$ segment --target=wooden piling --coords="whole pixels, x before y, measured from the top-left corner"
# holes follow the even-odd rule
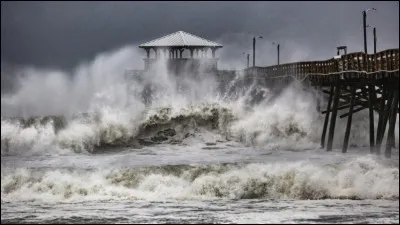
[[[373,153],[374,151],[374,144],[375,140],[374,133],[374,114],[373,107],[375,99],[375,93],[374,88],[375,88],[374,84],[369,83],[371,84],[368,85],[368,94],[369,92],[368,101],[369,113],[370,135],[370,152]]]
[[[378,122],[377,133],[375,149],[376,154],[380,154],[381,143],[382,141],[384,131],[381,130],[383,130],[383,126],[385,107],[385,103],[387,96],[387,89],[386,91],[387,86],[386,81],[382,86],[382,92],[379,107],[379,118]]]
[[[348,117],[346,129],[344,141],[342,151],[344,153],[348,152],[347,151],[348,145],[350,133],[352,120],[353,109],[355,100],[355,96],[356,88],[353,86],[351,86],[351,96],[349,112]]]
[[[394,108],[391,113],[393,113],[394,114],[392,118],[393,118],[393,121],[389,121],[389,122],[394,124],[393,127],[393,135],[391,136],[393,140],[391,142],[392,146],[390,147],[395,148],[395,133],[394,131],[397,118],[397,116],[399,108],[399,86],[395,87],[394,96],[393,95],[394,99],[392,105]],[[397,83],[399,82],[397,81],[396,81]]]
[[[386,125],[389,119],[390,113],[394,95],[394,90],[391,84],[388,84],[387,87],[387,102],[384,109],[383,119],[382,121],[381,134],[379,138],[379,139],[380,146],[383,140],[385,132],[386,132]]]
[[[333,102],[332,113],[329,130],[327,147],[327,151],[332,151],[333,142],[335,127],[336,119],[337,115],[338,107],[340,92],[341,84],[339,78],[336,79],[338,79],[336,82],[334,93],[334,98]]]
[[[391,105],[391,109],[390,116],[388,133],[386,145],[385,156],[388,158],[392,157],[391,156],[391,149],[395,144],[395,136],[394,138],[395,130],[395,125],[396,121],[398,104],[399,98],[399,90],[398,88],[394,90],[394,94],[393,99]]]
[[[329,98],[327,106],[325,118],[323,128],[321,140],[321,148],[324,148],[325,146],[325,140],[327,128],[329,117],[331,109],[331,105],[333,96],[334,89],[334,85],[331,85],[330,94],[329,93]]]

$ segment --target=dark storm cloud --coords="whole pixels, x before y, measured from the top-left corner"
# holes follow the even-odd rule
[[[348,45],[349,51],[358,51],[362,49],[362,20],[361,11],[373,6],[379,10],[368,14],[368,24],[377,27],[379,42],[378,49],[399,48],[399,2],[232,2],[70,2],[63,2],[1,2],[1,53],[2,61],[19,64],[32,64],[36,66],[72,68],[80,62],[92,59],[96,54],[130,44],[138,44],[179,30],[183,30],[209,39],[219,41],[225,45],[220,58],[241,60],[240,53],[251,48],[251,35],[256,34],[264,35],[264,39],[259,41],[259,64],[263,65],[272,64],[272,41],[279,41],[282,46],[282,61],[301,59],[318,59],[332,57],[337,45]],[[369,49],[372,50],[371,40]]]

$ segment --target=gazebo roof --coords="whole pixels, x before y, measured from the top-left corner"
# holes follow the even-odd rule
[[[147,42],[138,46],[141,48],[158,47],[221,47],[223,46],[219,44],[194,35],[183,31],[177,31],[177,32],[170,34],[154,40]]]

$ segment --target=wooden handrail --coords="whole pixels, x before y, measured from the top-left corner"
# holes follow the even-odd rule
[[[399,48],[394,49],[389,49],[373,54],[366,54],[362,52],[355,52],[344,55],[339,59],[332,58],[324,61],[306,61],[290,63],[265,67],[257,67],[245,69],[245,72],[249,70],[253,73],[266,75],[268,77],[272,77],[290,75],[300,78],[310,74],[326,74],[344,71],[359,71],[372,72],[382,70],[399,70]]]

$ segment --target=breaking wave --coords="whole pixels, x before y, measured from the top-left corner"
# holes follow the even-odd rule
[[[129,115],[113,115],[104,110],[98,114],[86,114],[74,116],[74,118],[68,119],[65,117],[36,117],[25,119],[2,119],[2,153],[19,151],[37,147],[42,148],[45,146],[58,146],[64,148],[71,149],[77,152],[86,151],[93,152],[97,149],[105,147],[134,147],[140,145],[148,145],[164,143],[173,144],[179,144],[186,138],[194,136],[203,129],[222,134],[226,133],[227,123],[234,118],[229,109],[213,104],[202,104],[204,105],[189,106],[178,110],[171,108],[147,109],[140,118],[129,118]]]
[[[137,147],[162,143],[175,144],[185,144],[185,139],[195,138],[203,132],[212,132],[220,142],[233,140],[252,145],[271,143],[285,147],[295,144],[299,145],[303,143],[309,146],[315,145],[312,139],[313,133],[313,125],[310,121],[315,114],[300,114],[288,111],[286,107],[277,110],[277,105],[269,107],[261,106],[255,106],[250,109],[244,109],[231,103],[201,103],[196,105],[189,105],[181,107],[161,107],[145,109],[135,117],[128,113],[104,108],[97,113],[76,115],[69,118],[62,116],[32,117],[27,119],[17,118],[12,119],[6,118],[2,119],[2,132],[1,136],[2,154],[21,152],[33,149],[42,149],[47,147],[56,146],[63,149],[70,149],[76,152],[94,152],[106,147]],[[301,107],[313,107],[309,105]]]
[[[256,105],[248,106],[240,100],[229,102],[207,102],[183,105],[153,106],[134,111],[130,111],[103,107],[99,110],[89,113],[83,113],[70,116],[57,116],[6,118],[1,118],[1,151],[2,155],[41,151],[45,149],[56,148],[60,150],[69,149],[77,153],[88,152],[92,153],[106,149],[121,147],[128,147],[135,148],[147,145],[164,144],[174,144],[185,145],[188,139],[199,138],[203,132],[210,132],[216,137],[211,140],[200,140],[206,142],[212,142],[216,139],[221,142],[234,140],[249,145],[257,145],[275,149],[306,148],[318,148],[322,122],[322,117],[316,109],[315,97],[310,93],[303,93],[299,94],[295,87],[291,87],[273,101]],[[351,133],[350,146],[368,146],[367,122],[361,115],[352,129],[360,131]],[[339,132],[336,138],[335,146],[340,146],[343,133]],[[337,130],[343,129],[345,123],[339,120]]]
[[[114,52],[100,55],[90,64],[82,64],[72,75],[61,71],[42,70],[33,68],[22,69],[16,91],[1,95],[2,116],[1,121],[1,155],[43,151],[70,150],[77,153],[86,152],[96,152],[104,148],[127,147],[137,147],[162,143],[186,145],[185,140],[200,138],[202,132],[210,132],[220,141],[235,141],[250,145],[254,145],[277,149],[300,148],[314,148],[318,147],[323,121],[322,116],[317,110],[317,102],[322,99],[319,92],[296,82],[282,90],[277,95],[253,80],[244,82],[242,73],[228,73],[228,79],[203,74],[194,76],[189,74],[177,76],[167,71],[165,62],[160,62],[153,71],[137,76],[125,74],[125,69],[130,67],[136,56],[132,48],[123,48]],[[365,111],[354,115],[350,143],[354,147],[368,145],[368,123]],[[337,121],[334,147],[339,147],[343,139],[345,120]]]
[[[261,164],[234,164],[202,165],[172,165],[157,167],[125,168],[106,170],[81,170],[67,169],[63,170],[35,169],[1,169],[1,202],[38,200],[45,201],[75,201],[98,200],[133,199],[158,200],[175,199],[214,199],[218,198],[237,199],[250,199],[254,198],[269,199],[380,199],[399,200],[399,168],[382,164],[370,156],[365,156],[343,162],[324,165],[316,165],[307,161],[287,163]]]

